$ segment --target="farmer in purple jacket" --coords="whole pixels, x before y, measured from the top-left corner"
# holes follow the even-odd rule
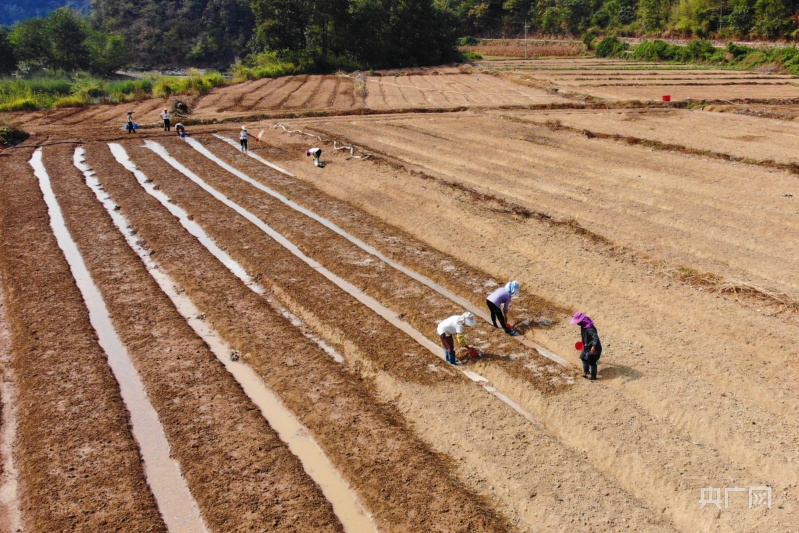
[[[583,366],[584,377],[592,381],[596,380],[598,367],[597,363],[601,356],[602,352],[602,347],[597,330],[591,318],[582,312],[575,312],[570,322],[571,325],[579,325],[581,329],[581,335],[583,347],[581,351],[580,356]]]
[[[508,309],[513,295],[519,293],[519,282],[514,280],[501,287],[490,294],[487,298],[486,302],[491,314],[491,321],[496,328],[498,319],[503,330],[509,335],[514,336],[519,334],[515,330],[511,328],[507,320]]]

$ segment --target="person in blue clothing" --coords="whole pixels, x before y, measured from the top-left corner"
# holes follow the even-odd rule
[[[597,330],[591,318],[582,312],[575,312],[570,322],[571,325],[579,325],[581,329],[581,335],[583,346],[580,354],[580,358],[583,364],[584,377],[592,381],[597,380],[597,365],[602,353],[602,347]]]
[[[499,288],[490,294],[487,298],[486,303],[491,314],[492,323],[495,328],[500,327],[509,335],[515,336],[519,334],[510,326],[507,315],[510,303],[513,295],[517,295],[519,291],[519,282],[514,280]],[[496,325],[499,320],[500,326]]]
[[[126,128],[129,134],[133,133],[137,133],[136,130],[138,126],[136,125],[132,116],[133,112],[128,110],[127,115],[127,119]]]

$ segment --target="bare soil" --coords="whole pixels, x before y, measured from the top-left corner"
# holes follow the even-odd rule
[[[637,99],[634,92],[667,87],[734,89],[741,99],[774,98],[785,79],[725,71],[630,69],[631,63],[590,59],[487,62],[475,70],[447,67],[384,72],[356,80],[343,76],[300,76],[250,82],[217,90],[194,102],[189,134],[227,164],[472,303],[483,308],[488,292],[514,278],[522,284],[509,313],[527,345],[482,322],[465,333],[485,355],[464,365],[525,412],[526,417],[451,366],[373,311],[143,145],[145,138],[159,143],[192,174],[292,242],[303,253],[387,308],[435,344],[437,321],[464,310],[448,298],[390,266],[344,237],[229,172],[158,125],[157,114],[169,99],[131,104],[143,128],[130,136],[120,128],[127,108],[106,106],[16,116],[33,135],[23,146],[0,154],[0,321],[0,356],[17,426],[12,454],[19,488],[0,512],[0,522],[18,508],[24,531],[166,531],[130,426],[129,414],[70,270],[49,226],[48,212],[28,161],[35,146],[43,146],[44,161],[69,228],[139,374],[203,520],[211,531],[339,531],[347,529],[318,486],[221,363],[162,292],[71,163],[75,147],[84,147],[87,162],[158,265],[215,330],[306,428],[380,531],[795,531],[799,513],[799,410],[795,332],[799,322],[799,226],[792,122],[749,115],[670,109],[530,110],[545,106],[583,106],[574,93]],[[113,157],[108,143],[120,143],[136,167],[266,291],[255,293],[215,257]],[[582,379],[570,315],[579,309],[595,319],[605,349],[595,383]],[[241,122],[265,135],[250,150],[291,173],[278,172],[210,134],[236,139]],[[771,506],[748,503],[750,487],[769,487]],[[531,340],[571,362],[562,367],[529,347]],[[303,152],[312,144],[323,149],[324,168],[314,167]],[[305,335],[309,331],[344,356],[341,364]],[[710,487],[730,497],[701,505],[702,490]],[[276,310],[274,301],[303,322],[302,328]]]

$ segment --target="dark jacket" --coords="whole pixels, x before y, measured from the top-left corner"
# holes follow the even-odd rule
[[[597,330],[594,326],[588,328],[581,326],[581,335],[584,346],[580,356],[581,360],[594,364],[599,360],[602,352],[602,347]],[[594,354],[590,354],[592,347],[596,348]]]

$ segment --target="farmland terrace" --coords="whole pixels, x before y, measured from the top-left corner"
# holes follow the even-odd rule
[[[585,59],[487,61],[478,65],[261,80],[220,88],[190,102],[186,139],[161,130],[157,113],[173,99],[16,114],[30,139],[0,154],[0,396],[2,400],[0,524],[7,531],[795,531],[799,520],[799,345],[799,162],[793,151],[799,128],[792,114],[799,92],[791,76]],[[480,319],[465,335],[482,356],[446,364],[436,323],[468,309]],[[597,381],[583,380],[571,315],[578,310],[592,317],[604,345]],[[522,284],[508,317],[520,335],[509,337],[488,320],[485,296],[513,278]],[[141,126],[134,135],[121,128],[128,109]],[[314,166],[304,152],[321,147],[323,167]],[[238,140],[243,124],[254,136],[243,153]]]

